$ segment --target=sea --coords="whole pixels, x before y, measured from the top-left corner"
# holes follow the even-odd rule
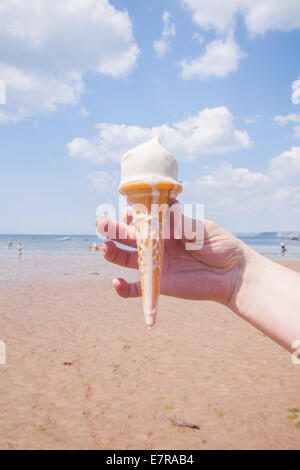
[[[64,234],[46,235],[24,234],[0,234],[0,258],[10,256],[17,253],[17,243],[21,242],[23,249],[23,256],[30,257],[35,257],[39,255],[47,256],[56,255],[88,255],[93,253],[90,249],[95,242],[100,247],[103,243],[105,239],[99,239],[96,235],[68,235],[69,240],[58,240],[66,235]],[[265,232],[263,233],[256,233],[246,234],[240,233],[235,235],[241,240],[259,253],[267,257],[275,259],[281,258],[294,259],[300,259],[300,241],[292,240],[292,237],[300,237],[300,232]],[[282,255],[280,244],[283,240],[287,250]],[[9,237],[13,240],[12,248],[7,248]]]

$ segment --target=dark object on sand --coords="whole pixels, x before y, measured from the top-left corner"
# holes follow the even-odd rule
[[[300,238],[296,237],[292,237],[292,240],[296,241],[300,241]]]
[[[175,419],[171,419],[172,424],[173,424],[180,427],[188,427],[188,428],[200,430],[200,427],[198,425],[194,424],[186,423],[186,422]]]

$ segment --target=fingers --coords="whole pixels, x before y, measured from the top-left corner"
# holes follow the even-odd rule
[[[140,297],[142,294],[141,289],[141,285],[140,281],[137,281],[133,283],[129,283],[125,280],[121,278],[117,278],[113,280],[113,286],[117,292],[119,296],[124,298],[135,297]]]
[[[102,235],[111,240],[114,240],[120,243],[124,244],[128,246],[136,247],[136,238],[135,229],[133,226],[123,223],[119,223],[110,219],[106,216],[102,215],[96,219],[96,223],[97,231]]]
[[[174,200],[169,204],[170,208],[170,237],[174,239],[181,239],[186,246],[186,250],[198,250],[203,247],[204,237],[204,221],[201,219],[193,219],[182,214],[181,208],[179,202],[176,200]]]
[[[162,231],[165,239],[181,239],[183,243],[189,243],[189,249],[199,249],[203,246],[204,228],[203,220],[193,220],[187,217],[182,214],[179,202],[173,199],[170,203],[170,224],[168,228],[166,223]],[[136,232],[134,226],[131,225],[132,219],[132,213],[130,209],[127,209],[123,217],[124,217],[127,223],[117,222],[103,215],[97,218],[96,223],[97,231],[102,235],[111,240],[113,240],[128,246],[136,247]],[[117,262],[116,264],[122,264]]]
[[[138,269],[138,256],[136,251],[132,251],[126,250],[119,248],[111,241],[109,242],[105,242],[103,246],[103,253],[105,258],[109,261],[115,264],[129,268]],[[126,298],[133,297],[140,297],[142,294],[141,289],[141,285],[140,281],[129,283],[125,280],[121,278],[117,278],[113,280],[113,286],[117,292],[119,296]]]
[[[117,247],[114,242],[110,241],[103,244],[103,252],[105,259],[113,263],[127,268],[138,269],[138,256],[136,251],[131,251]]]

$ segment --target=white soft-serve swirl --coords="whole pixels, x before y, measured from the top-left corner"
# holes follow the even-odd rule
[[[161,144],[160,138],[157,136],[146,142],[130,150],[122,156],[121,165],[121,178],[120,187],[128,183],[137,182],[143,182],[150,185],[154,185],[160,182],[170,182],[178,185],[177,176],[178,178],[178,166],[176,161],[172,156]]]
[[[178,176],[178,166],[176,161],[172,156],[161,144],[159,137],[154,137],[153,139],[130,150],[122,157],[121,164],[121,176],[120,191],[123,192],[121,188],[130,183],[143,183],[152,188],[152,206],[151,213],[134,213],[134,220],[137,230],[137,243],[140,249],[140,268],[143,272],[144,286],[144,299],[143,297],[145,321],[150,330],[154,325],[156,321],[157,309],[157,304],[153,307],[152,303],[153,281],[152,275],[155,269],[160,268],[163,249],[163,245],[159,241],[161,228],[158,223],[158,219],[159,183],[170,183],[177,189],[179,185],[177,178]],[[146,246],[146,240],[148,240],[147,249]]]

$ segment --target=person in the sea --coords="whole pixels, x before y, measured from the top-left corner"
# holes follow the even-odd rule
[[[286,251],[285,244],[282,240],[280,243],[281,248],[281,252],[284,253]]]
[[[102,251],[102,246],[98,246],[96,242],[93,242],[93,245],[90,247],[88,248],[91,249],[93,251]]]
[[[288,350],[293,351],[299,343],[300,337],[300,274],[259,254],[233,235],[212,221],[204,220],[204,236],[203,245],[199,250],[186,250],[186,239],[165,239],[165,246],[161,279],[161,294],[188,299],[214,301],[224,305]],[[136,251],[131,251],[118,247],[114,241],[130,247],[136,247],[136,233],[129,217],[123,224],[113,221],[104,216],[97,217],[96,224],[99,233],[112,240],[103,244],[103,253],[105,258],[112,263],[129,268],[138,269],[138,259]],[[113,280],[113,286],[119,295],[124,298],[141,296],[141,282],[130,283],[119,277]],[[107,231],[108,224],[117,234],[112,238]],[[176,210],[180,211],[180,205],[175,201]]]
[[[22,253],[23,248],[21,242],[18,242],[18,245],[17,245],[19,256],[23,254]]]

